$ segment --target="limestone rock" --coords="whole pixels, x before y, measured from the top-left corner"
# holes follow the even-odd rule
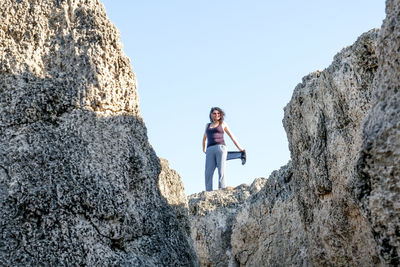
[[[378,64],[375,51],[378,30],[372,30],[367,33],[361,35],[353,45],[345,48],[335,56],[333,63],[322,72],[315,72],[303,78],[303,82],[296,87],[291,100],[285,108],[284,126],[287,133],[291,155],[293,174],[293,190],[303,229],[306,235],[308,260],[311,265],[327,265],[331,264],[336,266],[377,264],[379,260],[369,223],[361,211],[356,201],[352,196],[350,184],[357,175],[356,170],[357,161],[362,142],[361,135],[361,124],[370,106],[370,100],[373,89],[372,84]],[[293,252],[287,251],[288,257]]]
[[[159,160],[148,142],[145,126],[139,113],[135,76],[130,66],[129,59],[123,54],[118,32],[106,17],[104,7],[96,0],[52,0],[48,1],[30,0],[0,0],[0,204],[0,266],[70,265],[97,266],[197,266],[197,258],[173,210],[158,188],[158,179],[161,168]]]
[[[372,106],[364,122],[362,135],[363,139],[358,167],[360,176],[356,186],[356,195],[362,202],[365,210],[372,225],[374,235],[385,263],[392,266],[400,266],[400,162],[400,56],[399,52],[400,40],[400,23],[399,19],[400,5],[400,0],[387,0],[386,5],[387,16],[384,21],[378,37],[377,54],[379,67],[375,76]]]
[[[246,196],[244,201],[231,200],[236,206],[232,210],[223,196],[227,196],[225,192],[202,193],[207,204],[199,208],[199,204],[189,201],[192,218],[192,235],[201,266],[209,266],[365,266],[382,264],[370,224],[353,193],[353,185],[358,176],[357,164],[362,143],[361,132],[362,122],[369,110],[373,88],[373,82],[378,65],[376,51],[378,30],[372,30],[359,37],[356,42],[336,55],[333,62],[327,69],[309,74],[295,89],[291,100],[285,108],[284,126],[288,136],[291,161],[288,165],[271,174],[265,185],[258,193]],[[244,190],[230,193],[229,196],[235,196]],[[222,229],[213,232],[209,229]]]
[[[231,249],[232,249],[231,243],[232,227],[237,213],[245,202],[247,198],[259,191],[266,182],[266,178],[260,178],[255,180],[251,186],[243,184],[235,188],[229,187],[224,189],[207,192],[205,191],[195,194],[189,196],[190,217],[191,225],[191,234],[199,260],[200,266],[226,266],[234,264],[234,260]]]
[[[162,195],[173,208],[182,228],[186,231],[189,243],[192,243],[192,239],[190,237],[190,230],[189,211],[188,200],[186,196],[184,186],[180,176],[177,172],[169,167],[168,160],[160,158],[161,167],[161,171],[159,177],[158,186]]]
[[[267,180],[265,185],[258,193],[251,196],[245,203],[237,214],[234,222],[231,240],[232,248],[232,253],[235,259],[236,266],[309,266],[308,245],[307,236],[302,222],[299,208],[292,190],[293,184],[293,173],[290,162],[278,171],[274,171]]]

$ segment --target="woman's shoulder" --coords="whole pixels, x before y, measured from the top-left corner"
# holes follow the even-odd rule
[[[220,124],[221,128],[225,131],[228,127],[226,122],[224,121],[223,120]]]

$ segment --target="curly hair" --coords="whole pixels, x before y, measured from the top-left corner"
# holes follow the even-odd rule
[[[212,114],[214,110],[218,110],[216,111],[220,112],[220,120],[218,121],[223,122],[224,120],[225,113],[221,108],[217,107],[212,107],[209,114],[210,122],[213,122],[212,118]]]

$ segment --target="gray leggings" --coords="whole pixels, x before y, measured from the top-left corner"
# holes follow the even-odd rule
[[[207,148],[206,153],[205,176],[205,181],[206,191],[213,191],[213,176],[216,166],[218,169],[219,180],[218,184],[219,188],[225,188],[225,169],[227,154],[227,150],[225,145],[214,145]]]

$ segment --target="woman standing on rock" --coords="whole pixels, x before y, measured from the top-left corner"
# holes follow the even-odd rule
[[[209,116],[211,123],[206,124],[206,127],[203,139],[203,152],[206,153],[205,175],[205,179],[206,191],[213,191],[213,176],[216,166],[218,169],[218,176],[219,174],[218,187],[223,189],[225,186],[225,166],[227,155],[227,151],[224,139],[224,132],[226,132],[236,146],[241,152],[244,151],[239,144],[234,136],[230,131],[228,125],[224,121],[225,112],[221,108],[217,107],[212,107]]]

